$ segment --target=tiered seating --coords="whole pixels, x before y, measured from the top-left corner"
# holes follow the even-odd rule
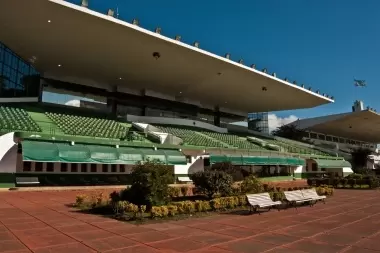
[[[46,115],[66,134],[70,135],[89,136],[102,138],[117,139],[122,139],[126,137],[127,131],[128,129],[116,121],[98,118],[86,117],[70,115],[64,114],[52,113],[47,112]]]
[[[323,155],[328,156],[330,155],[326,153],[319,150],[310,148],[305,146],[299,145],[294,142],[290,140],[288,142],[276,140],[264,140],[267,141],[269,143],[283,147],[285,152],[294,153],[308,154],[319,155]]]
[[[221,141],[237,148],[246,149],[265,149],[255,144],[250,142],[242,137],[232,134],[225,134],[221,133],[204,131],[203,133],[213,138]]]
[[[40,132],[41,130],[37,124],[31,118],[28,114],[27,112],[22,109],[10,107],[0,106],[0,132],[20,131],[33,132]]]
[[[171,134],[180,138],[184,141],[184,144],[197,146],[218,147],[223,147],[225,146],[221,143],[213,139],[203,135],[194,130],[183,128],[172,127],[166,126],[155,126],[160,129],[164,132]]]

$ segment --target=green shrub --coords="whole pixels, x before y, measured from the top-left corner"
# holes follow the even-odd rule
[[[181,189],[178,187],[169,187],[168,190],[168,196],[171,198],[175,198],[180,196]]]
[[[84,194],[80,194],[76,196],[75,206],[80,207],[84,205],[86,200],[88,199],[88,196]]]
[[[251,194],[260,193],[264,191],[264,188],[262,182],[255,177],[254,175],[249,175],[251,176],[246,177],[241,184],[241,186],[242,192]]]
[[[213,211],[214,210],[219,210],[223,208],[222,203],[220,198],[214,198],[216,199],[212,199],[210,202],[210,205]]]
[[[196,211],[199,212],[205,212],[211,209],[211,207],[209,201],[202,201],[196,200],[194,206]]]
[[[239,206],[246,206],[248,204],[247,199],[248,198],[244,195],[240,195],[239,197],[238,195]]]
[[[178,210],[177,206],[173,205],[169,205],[168,207],[167,205],[168,212],[168,216],[174,216],[178,214]]]
[[[206,171],[202,172],[198,172],[190,175],[191,178],[196,187],[203,193],[207,195],[210,199],[215,195],[219,194],[222,196],[227,196],[231,194],[233,181],[232,177],[228,174],[224,172],[220,171]]]
[[[181,186],[180,190],[182,195],[183,196],[187,196],[188,194],[188,189],[190,189],[186,186]]]
[[[139,206],[142,205],[146,205],[148,209],[153,206],[165,205],[168,200],[168,194],[169,188],[168,184],[172,183],[173,181],[172,169],[161,162],[157,160],[149,160],[137,163],[134,167],[131,176],[132,184],[130,189],[126,193],[129,202],[133,203]]]

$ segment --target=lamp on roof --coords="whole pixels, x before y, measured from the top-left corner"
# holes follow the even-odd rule
[[[334,100],[334,96],[331,96],[331,99]]]
[[[255,64],[251,64],[251,66],[249,66],[253,69],[256,69],[256,65]]]
[[[288,82],[288,80],[285,76],[284,81]]]
[[[156,28],[155,29],[155,33],[160,34],[161,34],[161,29],[162,28],[158,27]]]
[[[263,69],[262,70],[263,73],[267,73],[267,69],[265,68]]]
[[[114,17],[114,10],[112,9],[108,9],[107,15],[113,17]]]
[[[138,26],[139,24],[139,23],[138,19],[133,19],[132,22],[132,24]]]
[[[88,5],[88,0],[82,0],[81,3],[81,4],[82,7],[86,7],[87,9]]]
[[[294,83],[292,84],[297,85],[297,82],[295,81],[292,82]]]
[[[244,62],[243,59],[239,59],[238,63],[241,64],[245,63]]]
[[[228,53],[226,53],[225,56],[226,59],[230,59],[230,54]]]
[[[307,89],[310,91],[313,89],[310,87]]]
[[[315,93],[320,94],[320,91],[318,90],[315,91],[317,92]]]
[[[301,87],[304,88],[306,86],[303,84],[301,84]]]
[[[194,47],[199,48],[199,42],[197,41],[196,40],[193,44]]]
[[[181,36],[180,35],[176,35],[175,38],[176,41],[181,41]]]
[[[273,77],[277,77],[275,72],[273,72],[272,75]]]

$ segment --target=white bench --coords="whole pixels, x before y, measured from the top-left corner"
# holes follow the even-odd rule
[[[311,188],[313,189],[309,189],[301,190],[302,193],[305,198],[310,198],[317,201],[320,200],[321,200],[325,203],[326,196],[319,196],[316,191],[315,188]]]
[[[258,194],[248,194],[246,195],[248,203],[250,204],[250,211],[251,213],[253,207],[255,211],[258,211],[259,208],[269,208],[269,211],[273,206],[277,206],[277,207],[282,204],[280,201],[273,201],[271,198],[269,193],[262,193]]]
[[[39,185],[40,183],[38,179],[38,177],[16,177],[16,185]]]
[[[178,177],[178,181],[181,182],[192,183],[193,181],[188,177]]]
[[[286,191],[284,192],[285,198],[288,202],[291,206],[292,205],[297,208],[297,204],[309,202],[311,206],[313,203],[314,199],[309,197],[305,197],[300,190],[295,190],[297,191]]]

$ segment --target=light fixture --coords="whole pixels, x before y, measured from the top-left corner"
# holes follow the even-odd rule
[[[294,83],[292,84],[297,85],[297,82],[295,81],[292,82]]]
[[[254,64],[252,64],[251,67],[252,69],[256,69],[256,65]]]
[[[238,63],[241,64],[245,63],[244,62],[243,59],[239,59]]]
[[[161,29],[162,28],[158,27],[155,29],[155,33],[160,34],[161,34]]]
[[[179,93],[180,94],[182,94],[181,90]]]
[[[153,52],[153,56],[156,60],[160,58],[160,53],[158,52]]]
[[[82,7],[86,7],[87,9],[88,5],[88,0],[82,0],[81,3],[81,4]]]
[[[227,102],[224,103],[227,104]]]
[[[317,92],[315,93],[320,94],[320,91],[318,90],[315,91]]]
[[[331,99],[334,100],[334,96],[331,96]]]
[[[310,91],[313,89],[310,87],[307,89]]]
[[[51,23],[51,20],[46,21],[49,23]]]
[[[303,84],[301,84],[301,87],[304,88],[306,86]]]
[[[193,45],[195,46],[193,47],[199,48],[199,42],[195,41]]]
[[[63,65],[59,64],[58,63],[58,67],[61,67]]]
[[[288,80],[285,76],[284,81],[288,82]]]
[[[113,17],[114,17],[114,10],[112,9],[108,9],[107,15]]]
[[[273,77],[277,77],[275,72],[273,72],[272,75]]]
[[[122,77],[119,77],[119,80],[122,80]]]
[[[265,67],[262,71],[263,73],[267,73],[267,69]]]
[[[225,56],[226,59],[230,59],[230,54],[228,53],[226,53]]]
[[[181,41],[181,36],[180,35],[176,35],[175,38],[176,41]]]
[[[132,24],[138,26],[139,24],[139,23],[138,19],[133,19],[132,22]]]

